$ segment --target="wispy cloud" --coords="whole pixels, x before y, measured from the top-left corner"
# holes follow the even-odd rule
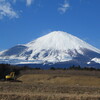
[[[14,10],[13,6],[13,2],[14,4],[18,1],[16,0],[0,0],[0,19],[3,19],[3,17],[16,18],[20,17],[19,16],[18,13]],[[33,0],[19,0],[20,2],[24,2],[22,1],[26,2],[26,5],[29,6],[35,1]]]
[[[0,19],[3,19],[1,18],[8,16],[6,17],[13,18],[18,18],[18,14],[15,12],[10,3],[4,0],[0,0]]]
[[[26,5],[29,6],[31,5],[34,0],[26,0]]]
[[[13,3],[16,3],[16,0],[12,0]]]
[[[68,2],[68,0],[64,0],[64,3],[59,5],[61,6],[58,8],[58,11],[62,14],[63,14],[69,9],[70,5]]]

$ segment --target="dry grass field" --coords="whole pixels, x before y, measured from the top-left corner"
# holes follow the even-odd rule
[[[33,70],[30,70],[22,72],[20,77],[18,78],[19,82],[10,82],[4,81],[0,82],[0,100],[100,100],[100,71],[84,71],[66,70]]]

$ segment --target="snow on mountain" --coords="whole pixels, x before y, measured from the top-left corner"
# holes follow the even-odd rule
[[[94,58],[90,61],[93,61],[100,64],[100,58]]]
[[[26,44],[22,45],[18,45],[14,47],[0,53],[0,59],[3,59],[5,62],[5,59],[11,62],[16,61],[13,63],[17,62],[15,63],[22,63],[20,64],[25,63],[25,64],[28,63],[42,63],[51,62],[53,63],[62,62],[74,60],[72,59],[76,57],[79,55],[85,56],[89,58],[87,59],[92,59],[92,58],[88,56],[91,54],[85,54],[87,50],[88,52],[90,51],[99,55],[100,58],[100,50],[92,46],[78,38],[68,33],[60,31],[55,31],[53,32],[52,32],[46,35],[41,37]]]
[[[39,51],[43,49],[49,50],[50,49],[57,50],[61,50],[65,51],[64,50],[68,51],[70,49],[74,49],[78,50],[79,53],[82,53],[80,49],[81,48],[86,48],[96,52],[100,53],[100,50],[95,48],[92,46],[83,41],[76,37],[72,35],[65,32],[59,31],[56,31],[52,32],[42,37],[38,38],[38,39],[27,44],[25,45],[30,48],[28,49],[30,50],[34,50],[34,48],[39,50]]]

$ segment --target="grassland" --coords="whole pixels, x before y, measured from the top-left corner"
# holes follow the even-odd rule
[[[66,70],[28,70],[23,72],[22,72],[19,78],[18,77],[19,82],[10,82],[4,81],[0,82],[0,100],[100,100],[100,71],[84,71]]]

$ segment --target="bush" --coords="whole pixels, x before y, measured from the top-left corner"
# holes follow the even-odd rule
[[[50,69],[52,70],[56,70],[55,67],[51,67]]]

